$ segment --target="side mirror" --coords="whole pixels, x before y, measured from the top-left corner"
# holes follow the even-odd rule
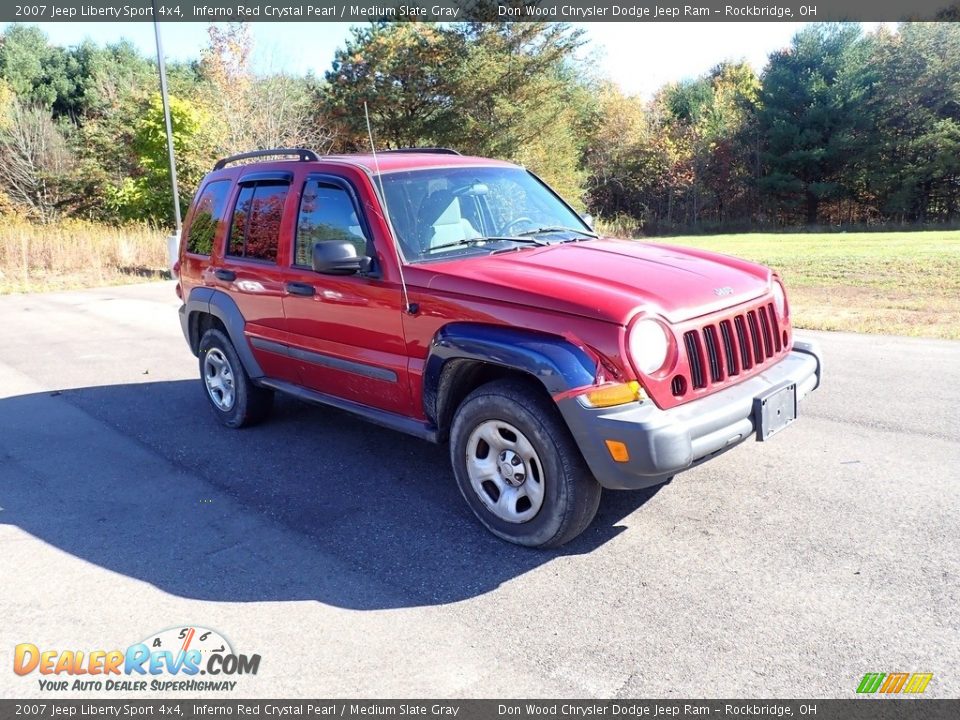
[[[312,260],[312,267],[315,272],[333,275],[340,275],[365,274],[370,270],[371,258],[364,256],[358,256],[355,245],[348,240],[330,240],[315,243],[313,247]]]
[[[584,213],[580,215],[581,219],[585,222],[590,229],[594,229],[594,219],[592,215],[588,213]]]

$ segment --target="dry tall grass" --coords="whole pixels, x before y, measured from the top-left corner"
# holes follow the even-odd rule
[[[0,294],[19,292],[32,292],[135,282],[166,277],[166,248],[164,231],[144,225],[114,226],[79,220],[64,220],[55,224],[39,225],[13,215],[0,215]]]

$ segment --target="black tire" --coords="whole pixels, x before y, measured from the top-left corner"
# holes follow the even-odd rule
[[[233,345],[225,333],[218,329],[208,329],[200,340],[198,356],[202,390],[214,414],[223,425],[232,428],[239,428],[255,424],[266,418],[272,408],[273,398],[273,391],[254,385],[247,374]],[[208,356],[227,363],[231,381],[232,401],[228,404],[223,401],[223,391],[211,390],[206,378]]]
[[[451,462],[460,491],[477,518],[493,533],[504,540],[525,546],[545,548],[560,546],[578,536],[590,525],[597,511],[602,488],[592,475],[556,407],[545,395],[522,380],[509,379],[491,382],[473,391],[458,408],[452,423],[450,440]],[[537,474],[532,468],[539,462],[542,486],[536,493],[542,503],[529,520],[509,521],[493,511],[486,503],[497,504],[490,485],[494,481],[484,481],[478,491],[472,483],[468,464],[473,458],[467,453],[483,453],[483,427],[491,428],[489,421],[506,423],[522,433],[537,454],[532,463],[524,462],[521,482],[513,496],[520,494],[525,483],[534,481]],[[497,483],[502,484],[507,476],[501,469]],[[481,461],[488,462],[491,445],[487,444],[487,453]],[[509,459],[504,450],[494,457]],[[514,504],[513,511],[522,506]]]

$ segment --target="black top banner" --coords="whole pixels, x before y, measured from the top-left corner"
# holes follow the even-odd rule
[[[677,2],[670,0],[372,0],[42,0],[21,3],[5,0],[0,6],[0,21],[43,22],[48,21],[71,22],[209,22],[214,21],[299,22],[438,21],[445,22],[478,21],[649,22],[705,21],[714,22],[739,21],[822,21],[855,20],[861,21],[960,20],[960,0],[784,0],[701,0],[697,2]]]

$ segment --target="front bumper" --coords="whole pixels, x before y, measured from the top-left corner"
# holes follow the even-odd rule
[[[696,465],[736,445],[756,433],[757,425],[755,400],[775,388],[795,383],[797,402],[819,387],[822,373],[822,356],[816,343],[797,340],[790,354],[763,372],[741,383],[701,399],[667,410],[661,410],[650,402],[603,409],[586,409],[574,398],[567,398],[559,402],[560,409],[589,467],[602,486],[612,489],[637,489],[660,484],[679,472]],[[625,462],[615,462],[604,444],[607,439],[623,442],[628,447],[630,459]]]

